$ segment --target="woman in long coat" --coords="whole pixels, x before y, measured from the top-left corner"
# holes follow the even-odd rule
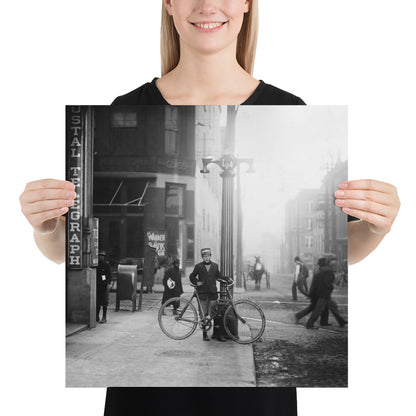
[[[164,276],[163,281],[164,291],[162,299],[162,304],[166,302],[169,299],[180,296],[183,292],[182,282],[181,280],[180,263],[179,259],[175,259],[171,267],[166,270]],[[177,305],[174,305],[174,310],[177,310]]]

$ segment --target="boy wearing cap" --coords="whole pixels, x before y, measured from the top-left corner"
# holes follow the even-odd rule
[[[215,307],[218,296],[216,283],[217,279],[223,278],[219,270],[218,264],[211,261],[211,248],[202,248],[201,253],[203,261],[195,266],[193,271],[189,277],[190,281],[198,287],[196,289],[200,298],[204,316],[210,320],[211,311],[213,307]],[[204,341],[209,341],[206,329],[203,332],[203,337]],[[221,335],[216,338],[220,341],[226,341]]]

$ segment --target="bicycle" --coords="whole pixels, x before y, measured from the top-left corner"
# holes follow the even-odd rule
[[[221,282],[225,284],[226,299],[217,301],[217,304],[210,318],[204,316],[200,298],[195,285],[191,284],[194,289],[194,293],[190,299],[179,297],[175,297],[168,300],[161,306],[158,315],[158,319],[159,325],[163,333],[169,337],[176,340],[182,340],[191,336],[195,331],[198,326],[203,330],[208,331],[212,325],[211,320],[222,313],[224,328],[228,336],[234,341],[241,344],[249,344],[258,341],[264,333],[266,322],[265,316],[262,310],[255,302],[248,299],[241,299],[234,301],[232,297],[229,289],[234,283],[221,279],[217,279]],[[197,307],[192,303],[196,298]]]

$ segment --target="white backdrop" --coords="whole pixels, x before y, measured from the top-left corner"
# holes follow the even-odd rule
[[[393,230],[370,257],[350,269],[349,351],[349,389],[298,389],[300,416],[326,416],[412,414],[415,407],[413,399],[415,363],[413,335],[415,281],[414,250],[415,228],[412,210],[415,203],[413,142],[415,138],[415,81],[414,40],[416,36],[411,0],[340,0],[295,0],[288,2],[262,0],[261,5],[259,45],[254,76],[301,96],[308,104],[344,104],[349,106],[349,144],[350,178],[375,178],[395,184],[401,196],[402,208]],[[1,415],[40,414],[44,416],[102,415],[105,393],[104,389],[65,389],[64,381],[64,265],[56,266],[40,256],[32,240],[30,227],[20,213],[18,197],[27,181],[47,177],[64,178],[64,104],[109,104],[116,96],[129,91],[159,75],[159,30],[160,8],[158,1],[130,0],[73,0],[69,2],[22,0],[1,5],[1,122],[3,150],[1,179],[4,184],[1,207],[3,235],[2,253],[1,350],[2,386]]]

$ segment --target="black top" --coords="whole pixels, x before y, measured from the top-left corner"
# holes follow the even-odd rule
[[[310,288],[309,292],[309,296],[313,302],[318,300],[318,298],[330,299],[332,293],[334,289],[334,285],[335,277],[334,273],[329,266],[323,266],[319,268],[318,272],[314,274],[312,282]]]
[[[197,388],[186,388],[182,387],[172,388],[120,388],[108,388],[107,393],[104,416],[117,416],[129,414],[160,416],[168,414],[170,416],[253,416],[297,416],[296,388],[256,388],[250,387],[228,388],[215,388],[209,387]],[[261,81],[252,95],[241,105],[305,105],[304,101],[299,97]],[[156,85],[156,77],[151,82],[145,84],[129,93],[118,97],[113,101],[112,105],[170,105],[161,94]]]
[[[167,388],[159,387],[142,387],[138,388],[124,387],[107,388],[106,406],[104,416],[124,416],[128,415],[141,416],[278,416],[297,416],[296,388],[235,387],[219,388],[208,387],[190,388],[171,387]],[[171,373],[166,376],[180,378],[180,374]]]
[[[217,280],[223,278],[219,270],[218,264],[211,262],[208,269],[204,262],[202,262],[195,265],[194,269],[189,277],[192,284],[202,283],[202,285],[198,286],[197,290],[199,294],[207,294],[205,293],[217,294],[217,288],[216,284]]]
[[[258,86],[248,99],[243,102],[242,105],[305,105],[304,101],[300,98],[292,94],[264,82],[261,80]],[[113,101],[112,105],[169,105],[160,92],[156,85],[157,78],[154,78],[151,83],[147,83],[136,89],[124,95],[118,97]]]

